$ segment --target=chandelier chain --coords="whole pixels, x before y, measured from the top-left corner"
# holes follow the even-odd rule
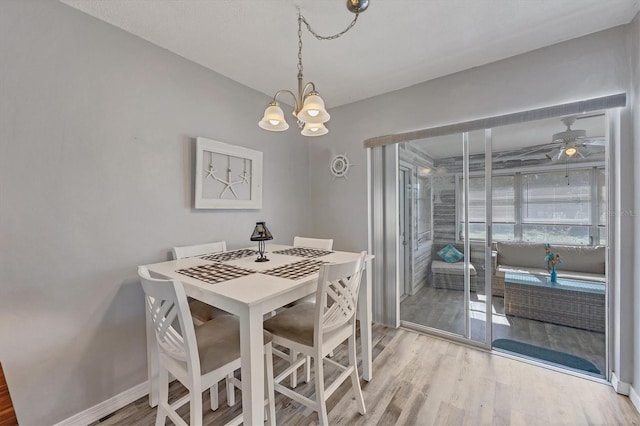
[[[360,13],[356,13],[353,20],[345,29],[338,33],[330,36],[322,36],[316,33],[312,28],[306,19],[302,14],[299,14],[299,18],[303,21],[308,30],[316,39],[321,40],[331,40],[336,39],[340,37],[349,31],[356,23]]]
[[[301,14],[299,12],[298,19],[298,75],[302,75],[303,71],[302,58],[302,46],[303,48],[302,39],[302,31],[301,27],[302,19],[303,19]]]
[[[356,23],[359,17],[359,13],[355,13],[355,18],[351,22],[345,29],[338,33],[330,36],[322,36],[316,33],[306,19],[301,13],[298,8],[298,63],[297,67],[299,76],[303,74],[302,54],[302,49],[303,45],[302,40],[302,23],[304,23],[307,29],[316,39],[321,40],[332,40],[336,39],[340,37],[349,31]]]

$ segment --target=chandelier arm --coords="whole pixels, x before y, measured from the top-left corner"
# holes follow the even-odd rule
[[[285,93],[287,93],[291,95],[294,101],[294,112],[297,113],[299,109],[299,104],[298,99],[297,99],[295,94],[291,91],[286,89],[281,89],[276,92],[273,98],[273,100],[274,104],[277,100],[277,98],[280,94]]]
[[[311,88],[311,92],[316,92],[316,88],[314,83],[312,82],[307,82],[304,86],[304,87],[300,92],[300,99],[302,100],[306,96],[308,87],[309,88]]]
[[[299,13],[300,18],[307,28],[307,29],[316,39],[321,40],[331,40],[336,39],[340,37],[346,33],[355,25],[357,21],[359,16],[359,12],[356,12],[353,20],[345,29],[340,32],[330,36],[322,36],[316,33],[303,15]]]

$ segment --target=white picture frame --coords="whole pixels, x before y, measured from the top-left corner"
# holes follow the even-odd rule
[[[194,208],[199,209],[262,209],[262,201],[263,153],[255,150],[197,136],[196,141],[195,193]]]

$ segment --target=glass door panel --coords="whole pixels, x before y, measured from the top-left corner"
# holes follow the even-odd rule
[[[563,131],[567,124],[559,118],[518,124],[492,129],[492,221],[494,249],[496,253],[493,276],[493,301],[492,342],[493,348],[554,365],[601,377],[606,374],[605,297],[605,249],[597,246],[606,243],[605,142],[605,123],[603,114],[572,117],[573,128],[585,133],[576,140],[565,139],[572,135]]]
[[[460,212],[465,211],[461,188],[464,165],[464,153],[465,135],[459,134],[430,138],[401,144],[399,151],[400,162],[413,164],[416,170],[415,203],[415,246],[412,250],[414,270],[414,292],[403,299],[400,305],[400,318],[404,324],[433,329],[467,339],[470,334],[470,290],[475,291],[476,274],[467,273],[473,268],[473,260],[465,255],[465,237],[460,227]],[[406,205],[399,210],[406,212]]]

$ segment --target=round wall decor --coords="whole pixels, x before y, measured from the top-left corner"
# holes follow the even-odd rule
[[[330,170],[334,177],[339,178],[347,176],[349,169],[352,165],[349,160],[346,154],[338,154],[333,157],[331,161],[329,166]]]

